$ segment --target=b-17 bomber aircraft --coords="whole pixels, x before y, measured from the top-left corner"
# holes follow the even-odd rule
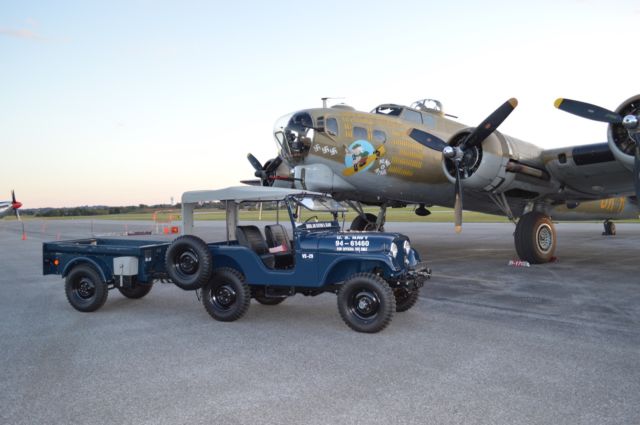
[[[614,111],[574,100],[558,99],[554,106],[564,111],[589,119],[609,123],[607,143],[585,144],[563,148],[545,149],[495,131],[517,105],[517,99],[510,99],[494,111],[477,128],[463,125],[444,112],[440,102],[427,99],[416,102],[409,107],[395,104],[383,104],[367,113],[342,104],[328,107],[325,100],[322,108],[300,110],[277,120],[274,131],[280,155],[263,165],[252,155],[248,157],[263,185],[291,186],[331,194],[337,199],[355,203],[360,214],[351,224],[353,231],[383,227],[387,207],[417,206],[415,213],[421,217],[430,213],[427,208],[436,205],[454,208],[456,232],[462,229],[462,209],[506,216],[516,223],[514,236],[516,252],[521,259],[534,263],[544,263],[553,260],[557,242],[553,219],[582,220],[605,220],[605,230],[609,235],[615,232],[611,219],[637,218],[640,187],[640,130],[639,125],[640,95],[627,99]],[[364,212],[361,204],[380,206],[379,216]]]
[[[22,203],[18,202],[15,197],[15,193],[12,189],[11,193],[12,195],[12,201],[0,201],[0,218],[4,218],[3,217],[13,213],[20,221],[20,216],[18,210],[22,207]]]

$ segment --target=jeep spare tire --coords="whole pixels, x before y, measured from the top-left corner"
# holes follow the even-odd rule
[[[175,239],[166,251],[165,260],[165,267],[168,274],[172,281],[180,288],[186,290],[196,290],[201,288],[208,282],[212,275],[213,265],[211,254],[205,242],[201,239],[192,235],[185,235]]]

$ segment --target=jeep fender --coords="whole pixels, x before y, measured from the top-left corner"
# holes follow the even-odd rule
[[[377,268],[381,269],[385,278],[393,275],[398,272],[393,265],[390,258],[383,256],[373,258],[369,255],[360,257],[337,258],[332,261],[326,268],[320,279],[325,285],[332,284],[346,280],[353,274],[363,272],[370,272]]]

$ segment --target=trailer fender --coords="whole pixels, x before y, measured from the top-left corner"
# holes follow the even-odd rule
[[[61,274],[62,278],[65,278],[68,274],[76,265],[83,264],[88,264],[92,266],[99,274],[103,282],[108,282],[105,272],[105,266],[99,262],[89,257],[78,257],[66,264]]]

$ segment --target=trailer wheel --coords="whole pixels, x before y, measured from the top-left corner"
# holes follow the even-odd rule
[[[419,290],[418,288],[411,290],[404,288],[397,288],[393,290],[396,302],[396,312],[403,312],[407,311],[414,306],[417,302],[419,298]]]
[[[344,283],[338,291],[338,309],[343,320],[350,328],[358,332],[373,333],[383,330],[391,321],[396,308],[396,301],[392,290],[384,279],[371,273],[357,273]]]
[[[108,286],[101,278],[98,272],[92,266],[85,264],[81,264],[74,267],[67,276],[65,283],[65,291],[68,301],[72,307],[81,312],[92,312],[97,310],[105,304],[108,294]]]
[[[209,280],[212,273],[213,264],[211,254],[205,242],[201,239],[192,235],[185,235],[175,239],[168,248],[165,257],[165,267],[168,274],[172,281],[179,287],[184,290],[194,290],[202,288]]]
[[[153,284],[144,284],[133,283],[132,287],[117,287],[121,294],[128,298],[133,299],[139,299],[144,297],[151,291]]]
[[[242,274],[233,268],[219,268],[214,271],[210,280],[202,289],[202,298],[203,304],[206,310],[212,318],[218,321],[229,322],[234,321],[240,318],[245,314],[249,307],[251,298],[251,294],[249,286],[244,282],[244,278]]]

